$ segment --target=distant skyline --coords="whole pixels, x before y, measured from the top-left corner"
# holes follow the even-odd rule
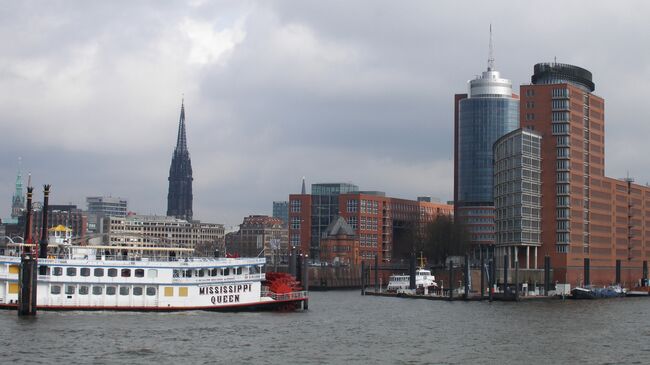
[[[129,209],[142,214],[166,214],[169,164],[176,141],[180,100],[184,94],[188,148],[191,155],[194,179],[194,218],[229,226],[239,224],[246,215],[272,213],[272,201],[287,200],[289,193],[299,193],[303,175],[309,185],[322,182],[352,182],[364,190],[382,190],[391,196],[414,199],[418,196],[435,196],[446,202],[453,196],[453,96],[466,91],[467,81],[487,68],[490,22],[493,28],[495,68],[512,81],[516,93],[521,83],[529,83],[534,63],[553,61],[577,65],[592,71],[597,94],[605,99],[606,175],[616,177],[632,176],[640,185],[650,182],[648,165],[650,125],[645,90],[650,80],[650,28],[646,18],[650,4],[642,1],[547,4],[501,1],[463,3],[419,1],[404,4],[386,1],[192,1],[186,2],[5,2],[0,17],[0,39],[4,46],[0,58],[0,217],[9,217],[19,156],[25,185],[30,171],[38,200],[42,199],[42,183],[52,183],[51,203],[85,205],[86,196],[113,195],[129,200]]]

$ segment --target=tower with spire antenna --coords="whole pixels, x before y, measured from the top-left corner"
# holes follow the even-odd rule
[[[492,248],[495,242],[494,225],[493,169],[493,145],[497,139],[519,127],[519,97],[514,94],[511,81],[501,77],[500,72],[496,70],[495,65],[492,25],[489,27],[489,47],[486,70],[479,76],[469,81],[467,94],[455,94],[454,132],[454,196],[455,216],[465,222],[470,235],[469,240],[475,254],[478,258],[485,246]]]
[[[190,155],[187,146],[185,122],[184,99],[182,102],[178,130],[177,143],[173,153],[168,180],[169,182],[167,212],[167,216],[171,216],[189,221],[193,219],[193,214],[192,205],[193,201],[192,186],[193,179]]]
[[[25,195],[23,191],[23,186],[21,170],[21,158],[19,158],[19,165],[16,180],[15,187],[15,191],[12,198],[12,207],[11,218],[17,220],[23,213],[25,209]]]

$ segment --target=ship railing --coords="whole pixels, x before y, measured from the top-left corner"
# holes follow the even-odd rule
[[[289,293],[279,294],[281,293],[276,293],[269,291],[263,291],[261,296],[269,297],[275,300],[280,301],[306,299],[308,295],[308,291],[298,291]]]

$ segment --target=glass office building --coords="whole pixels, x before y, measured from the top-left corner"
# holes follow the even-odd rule
[[[455,122],[455,180],[454,195],[455,215],[465,223],[470,235],[470,243],[476,248],[485,245],[494,245],[495,238],[493,184],[493,145],[501,137],[519,127],[519,98],[513,94],[511,81],[500,77],[500,73],[494,70],[493,63],[489,61],[488,69],[476,78],[468,82],[468,94],[456,95]]]
[[[464,206],[489,205],[493,204],[493,145],[497,139],[519,127],[519,100],[513,97],[512,89],[510,80],[500,79],[498,71],[485,71],[481,77],[470,81],[468,97],[459,101],[458,130],[458,198],[460,204]]]

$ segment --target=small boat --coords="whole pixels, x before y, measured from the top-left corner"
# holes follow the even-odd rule
[[[415,274],[415,281],[416,291],[420,291],[426,294],[438,288],[438,285],[435,281],[435,277],[432,275],[430,270],[418,268]],[[414,291],[410,287],[410,276],[403,274],[395,274],[390,276],[389,283],[387,287],[387,292],[402,293],[411,293]]]
[[[612,286],[600,288],[594,287],[588,288],[578,287],[574,288],[571,292],[573,299],[586,299],[609,298],[621,297],[625,296],[625,290],[616,284],[615,286]]]

